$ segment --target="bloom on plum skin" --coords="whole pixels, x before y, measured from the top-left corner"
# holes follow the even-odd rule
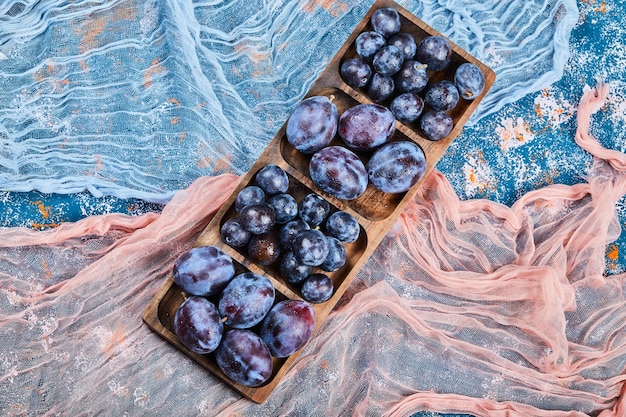
[[[311,179],[321,190],[339,199],[350,200],[357,198],[363,194],[367,188],[367,172],[363,163],[355,153],[341,146],[329,146],[315,153],[311,159],[309,165],[309,171]]]
[[[394,9],[389,7],[376,9],[370,19],[370,23],[375,31],[383,35],[387,39],[399,32],[401,27],[400,14]]]
[[[404,192],[417,183],[424,175],[426,168],[426,161],[425,154],[419,146],[409,141],[396,141],[383,146],[374,153],[368,162],[368,172],[370,181],[374,187],[384,192],[391,193],[399,193]]]
[[[174,317],[173,328],[174,332],[180,342],[193,352],[201,354],[206,354],[214,351],[218,346],[222,339],[224,328],[217,307],[206,298],[199,296],[191,296],[181,303],[176,312]]]
[[[270,351],[267,345],[257,334],[250,330],[246,329],[230,329],[224,334],[222,342],[216,350],[215,355],[216,362],[218,366],[226,376],[235,382],[245,386],[256,387],[265,383],[272,376],[273,365]]]
[[[312,153],[329,144],[336,134],[338,119],[338,110],[334,103],[326,96],[312,96],[302,101],[296,108],[288,119],[286,127],[286,137],[288,142],[295,148],[301,152],[306,153]]]
[[[312,335],[316,322],[315,313],[311,305],[307,302],[300,300],[286,300],[278,303],[271,309],[260,325],[259,335],[268,347],[272,356],[279,358],[286,357],[294,353],[305,345]]]
[[[250,272],[245,272],[236,276],[228,285],[221,294],[218,305],[218,310],[228,326],[235,328],[250,328],[259,323],[271,308],[275,300],[275,290],[273,285],[269,279],[264,276]]]
[[[201,246],[189,250],[180,255],[175,262],[173,268],[173,279],[177,286],[189,294],[201,296],[210,296],[217,295],[235,275],[235,271],[232,259],[220,249],[214,246]]]
[[[339,120],[338,134],[350,149],[362,151],[369,151],[389,141],[395,132],[395,118],[389,109],[381,105],[364,103],[353,106],[344,111]]]

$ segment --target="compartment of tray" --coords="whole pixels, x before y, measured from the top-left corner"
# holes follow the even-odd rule
[[[442,146],[447,147],[454,138],[458,136],[467,121],[494,83],[496,76],[493,70],[470,54],[462,48],[396,3],[390,0],[377,0],[353,31],[335,57],[321,75],[311,90],[325,86],[334,86],[343,90],[360,102],[372,102],[368,94],[367,87],[355,88],[348,85],[340,76],[340,67],[345,60],[358,57],[355,45],[355,40],[361,32],[373,30],[370,21],[372,15],[377,9],[387,7],[395,9],[400,14],[401,27],[400,32],[405,32],[414,36],[417,45],[425,37],[433,35],[444,37],[450,42],[452,53],[451,61],[447,68],[439,71],[428,70],[429,81],[426,87],[418,94],[423,98],[428,88],[436,82],[444,79],[453,81],[455,72],[459,65],[466,63],[476,64],[482,71],[485,81],[485,86],[481,94],[473,100],[465,100],[461,97],[455,108],[447,112],[453,119],[454,127],[448,136],[441,141]],[[419,119],[414,122],[397,122],[405,131],[418,136],[426,140],[424,135],[420,128]],[[391,99],[378,103],[389,107]]]
[[[187,296],[174,282],[170,275],[166,283],[145,311],[143,319],[152,329],[182,352],[204,368],[208,370],[221,380],[249,399],[258,402],[264,401],[297,356],[299,352],[285,358],[272,358],[273,371],[271,377],[264,383],[257,387],[249,387],[236,383],[224,374],[216,363],[213,352],[208,354],[199,354],[192,351],[179,341],[173,330],[173,321],[177,310]],[[283,293],[275,285],[275,303],[292,298]],[[234,260],[236,275],[250,270]],[[208,298],[217,306],[219,297]],[[251,329],[256,330],[258,325]]]
[[[339,201],[315,187],[316,191],[326,199],[350,208],[361,216],[371,221],[379,221],[390,217],[406,193],[391,194],[383,192],[368,184],[366,191],[357,199]],[[295,149],[288,141],[283,127],[279,132],[277,136],[280,142],[280,153],[284,160],[292,167],[306,177],[308,181],[312,183],[309,171],[309,165],[312,155],[303,153]],[[312,91],[311,95],[327,96],[336,106],[340,116],[348,108],[360,104],[354,98],[338,88],[328,87]],[[365,165],[373,152],[354,151]],[[397,129],[392,140],[413,140]],[[329,145],[345,146],[338,134]]]
[[[333,282],[335,290],[342,287],[344,281],[366,250],[368,241],[367,232],[360,224],[360,230],[359,237],[355,242],[343,244],[346,251],[346,264],[337,270],[330,272],[324,271],[318,267],[313,267],[312,273],[322,273],[328,276]],[[269,265],[254,264],[259,268],[267,275],[282,283],[294,293],[300,295],[300,284],[290,283],[282,277],[279,268],[280,260]],[[290,186],[287,193],[291,195],[299,202],[307,195],[313,193],[321,195],[287,172]],[[227,204],[226,209],[220,217],[216,226],[220,227],[228,220],[237,216],[238,214],[235,207],[235,198],[232,198]],[[233,194],[233,197],[242,189],[248,186],[256,185],[255,175],[264,166],[255,166],[250,171],[250,175],[245,178]],[[240,257],[246,260],[246,263],[252,263],[248,254],[246,246],[242,247],[232,247],[230,249],[238,253]],[[330,214],[340,210],[330,202]],[[276,225],[273,230],[277,232],[282,225]],[[286,253],[286,249],[282,249],[281,258]],[[324,231],[323,223],[319,228]]]

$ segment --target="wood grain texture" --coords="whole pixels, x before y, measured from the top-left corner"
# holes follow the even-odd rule
[[[361,226],[361,235],[358,241],[345,246],[348,259],[345,267],[328,274],[335,284],[335,294],[326,302],[313,305],[316,316],[315,334],[406,205],[414,196],[422,180],[405,193],[392,195],[383,193],[370,186],[363,195],[354,200],[342,201],[324,193],[313,184],[308,173],[309,156],[299,153],[285,139],[285,123],[248,172],[242,176],[240,183],[195,243],[195,247],[210,245],[218,247],[234,259],[238,273],[247,270],[267,276],[275,286],[277,299],[301,299],[298,288],[281,279],[275,266],[261,266],[250,261],[242,251],[230,247],[221,241],[220,228],[223,222],[234,215],[234,201],[238,192],[246,186],[254,183],[254,176],[258,170],[270,163],[278,165],[289,174],[291,183],[290,191],[297,199],[312,191],[320,195],[329,202],[334,210],[346,210],[356,218]],[[194,354],[178,341],[172,330],[172,321],[176,310],[184,299],[184,295],[170,277],[145,310],[143,320],[149,327],[246,398],[259,403],[265,401],[297,358],[299,351],[285,359],[274,359],[273,375],[263,386],[255,388],[245,387],[233,382],[221,372],[211,355]],[[362,31],[371,29],[370,18],[375,10],[382,7],[390,7],[397,10],[401,17],[402,31],[411,33],[417,42],[428,35],[442,35],[394,2],[387,0],[378,0],[364,16],[332,60],[307,92],[306,97],[321,95],[329,97],[337,107],[340,114],[349,107],[362,103],[371,103],[365,91],[354,89],[344,83],[340,76],[339,69],[342,61],[356,56],[354,41]],[[485,88],[482,94],[473,101],[460,100],[457,106],[450,112],[455,124],[451,134],[441,141],[433,142],[422,137],[416,125],[396,123],[396,132],[392,140],[410,140],[419,145],[425,153],[427,164],[424,179],[430,173],[451,143],[457,136],[495,80],[495,74],[492,70],[452,42],[453,60],[447,69],[431,75],[430,83],[443,78],[452,79],[455,68],[463,62],[471,62],[480,67],[485,77]],[[366,160],[368,155],[359,155]]]

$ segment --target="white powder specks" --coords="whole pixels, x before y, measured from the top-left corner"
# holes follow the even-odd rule
[[[535,97],[534,103],[535,105],[535,110],[538,116],[547,120],[552,126],[560,126],[567,122],[574,114],[577,107],[565,99],[559,94],[555,93],[552,88],[545,88],[539,95]]]
[[[468,196],[473,196],[478,193],[483,192],[485,188],[490,188],[497,182],[494,174],[490,167],[489,162],[479,155],[468,155],[467,159],[463,166],[463,171],[465,178],[466,189],[465,191]]]
[[[513,148],[519,147],[531,141],[535,136],[531,131],[529,124],[519,117],[515,119],[511,118],[503,118],[500,126],[496,127],[495,132],[499,140],[500,147],[505,152]]]

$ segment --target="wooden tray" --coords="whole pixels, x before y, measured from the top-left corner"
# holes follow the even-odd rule
[[[277,272],[276,267],[258,265],[250,261],[243,252],[228,246],[220,239],[220,226],[234,214],[234,200],[238,192],[246,186],[254,183],[254,176],[258,170],[270,163],[280,166],[289,174],[291,182],[290,192],[298,199],[311,191],[323,196],[331,205],[332,210],[346,210],[360,222],[361,234],[357,241],[346,246],[348,260],[345,266],[337,271],[327,274],[334,281],[335,293],[327,302],[313,305],[316,316],[315,334],[406,205],[414,195],[422,181],[403,194],[386,194],[370,186],[362,196],[354,200],[342,201],[324,193],[313,184],[308,173],[309,156],[296,151],[285,139],[285,123],[248,172],[243,176],[237,188],[218,212],[196,242],[195,246],[212,245],[218,247],[233,258],[238,273],[247,270],[267,276],[275,286],[277,301],[283,299],[301,299],[298,288],[284,281]],[[297,358],[299,351],[284,359],[274,359],[273,375],[262,387],[252,388],[238,385],[223,374],[214,361],[212,355],[201,355],[193,353],[178,341],[172,329],[173,316],[185,296],[170,277],[144,311],[143,320],[153,330],[245,397],[259,403],[265,401]],[[349,107],[361,103],[371,103],[365,90],[353,89],[341,79],[339,69],[343,60],[357,56],[353,42],[362,31],[371,30],[370,17],[377,8],[390,7],[396,9],[401,17],[401,31],[411,33],[418,43],[423,38],[430,35],[442,35],[391,0],[377,0],[365,15],[327,67],[309,89],[306,97],[321,95],[329,97],[337,107],[340,114]],[[457,106],[449,113],[454,121],[454,128],[448,137],[440,141],[431,141],[421,137],[417,125],[396,123],[396,132],[393,140],[409,140],[418,144],[425,152],[427,164],[425,178],[431,171],[472,114],[495,80],[495,75],[492,70],[452,42],[453,59],[448,69],[431,75],[429,85],[442,78],[452,79],[454,70],[462,63],[470,62],[479,66],[485,76],[485,88],[482,94],[472,101],[460,100]]]

